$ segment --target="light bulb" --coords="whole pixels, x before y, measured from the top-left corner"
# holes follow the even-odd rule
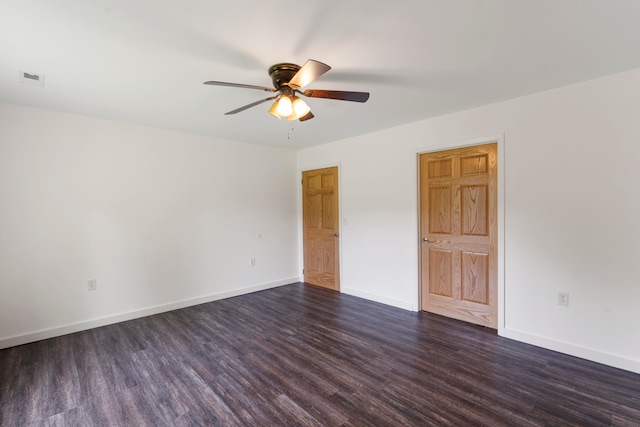
[[[295,97],[295,99],[293,103],[293,109],[295,113],[296,117],[296,119],[301,117],[305,115],[310,111],[310,107],[300,98],[299,97]]]
[[[287,117],[291,115],[293,111],[293,108],[291,100],[289,96],[283,96],[277,101],[276,112],[279,116],[282,116]]]

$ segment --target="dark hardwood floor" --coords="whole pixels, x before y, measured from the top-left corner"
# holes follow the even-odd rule
[[[640,426],[640,375],[589,362],[498,337],[494,331],[426,313],[413,313],[303,284],[295,284],[29,344],[0,351],[0,422],[2,426],[182,426],[235,425],[268,426],[291,425],[346,426],[545,426]]]

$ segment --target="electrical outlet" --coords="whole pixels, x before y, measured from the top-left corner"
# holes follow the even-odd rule
[[[91,291],[96,290],[97,288],[97,280],[95,279],[92,279],[88,280],[88,290]]]
[[[256,263],[256,259],[255,258],[251,258],[250,265],[250,266],[255,267]]]
[[[558,293],[557,304],[563,306],[568,306],[569,304],[569,293],[559,292]]]

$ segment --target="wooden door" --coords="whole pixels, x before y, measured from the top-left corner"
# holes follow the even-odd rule
[[[457,149],[420,155],[420,222],[421,236],[420,253],[421,309],[427,311],[497,329],[497,143],[484,145]]]
[[[303,234],[304,268],[304,282],[339,291],[339,229],[338,206],[338,167],[333,167],[302,172],[303,196]]]

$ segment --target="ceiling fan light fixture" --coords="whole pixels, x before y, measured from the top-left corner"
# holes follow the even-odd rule
[[[309,114],[310,112],[310,108],[300,97],[289,95],[282,95],[274,102],[268,111],[270,114],[279,119],[284,117],[288,120],[297,120]]]
[[[307,121],[314,117],[308,105],[295,94],[299,93],[306,97],[322,98],[365,103],[369,97],[369,92],[361,92],[330,90],[301,90],[307,85],[331,69],[331,67],[318,61],[310,59],[301,67],[295,64],[285,63],[275,64],[269,68],[269,75],[271,76],[274,88],[253,85],[215,81],[207,81],[203,83],[208,85],[256,89],[274,93],[275,95],[256,101],[226,113],[224,115],[232,115],[269,101],[275,100],[267,112],[280,119]]]

